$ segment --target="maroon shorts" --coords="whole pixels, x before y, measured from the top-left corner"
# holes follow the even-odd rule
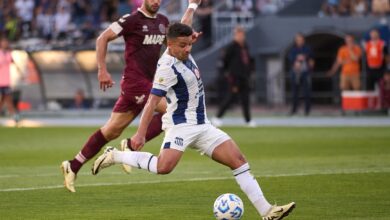
[[[121,91],[121,94],[117,100],[113,109],[113,112],[119,113],[123,113],[131,111],[136,117],[143,109],[146,103],[149,96],[150,90],[146,90],[148,91],[130,92],[125,92]]]

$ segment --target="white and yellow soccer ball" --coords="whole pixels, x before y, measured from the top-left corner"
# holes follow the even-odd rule
[[[242,201],[237,195],[229,193],[228,193],[220,195],[216,200],[215,199],[213,211],[215,216],[217,220],[237,220],[241,219],[244,213],[244,206]]]

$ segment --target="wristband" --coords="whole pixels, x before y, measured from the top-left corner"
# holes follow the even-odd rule
[[[189,9],[193,9],[194,11],[198,8],[198,4],[194,3],[190,3],[188,7]]]

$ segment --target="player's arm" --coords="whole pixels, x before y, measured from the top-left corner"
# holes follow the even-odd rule
[[[98,78],[100,85],[100,89],[104,91],[109,88],[112,87],[115,82],[112,79],[111,75],[107,70],[106,64],[105,62],[107,51],[108,43],[118,37],[111,29],[109,26],[104,32],[100,34],[96,41],[96,51],[98,70]]]
[[[181,20],[181,23],[188,25],[188,26],[192,27],[193,19],[193,17],[198,6],[201,2],[201,0],[189,0],[189,6],[183,16]],[[201,36],[202,32],[195,32],[194,30],[193,37],[193,43],[195,43],[200,36]]]
[[[189,0],[189,6],[186,11],[181,20],[181,23],[185,24],[191,27],[193,22],[193,18],[195,11],[197,7],[201,2],[201,0]],[[195,3],[196,5],[196,6],[194,5]]]
[[[153,117],[154,112],[158,104],[159,104],[163,97],[152,94],[150,94],[147,102],[143,110],[143,111],[138,129],[136,133],[131,139],[131,146],[136,150],[142,147],[145,143],[145,138],[147,130],[148,127]]]
[[[339,49],[336,60],[333,65],[331,69],[325,74],[328,76],[333,76],[337,71],[343,63],[344,61],[342,53],[340,49]]]

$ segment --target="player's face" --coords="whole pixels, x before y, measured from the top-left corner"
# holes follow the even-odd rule
[[[1,40],[0,44],[0,48],[3,49],[8,49],[9,45],[8,41],[4,39],[2,40]]]
[[[161,1],[162,0],[144,0],[144,5],[146,10],[151,14],[156,14],[158,11],[160,7]]]
[[[192,47],[192,36],[187,36],[189,37],[180,37],[173,39],[169,39],[168,42],[169,52],[170,50],[171,55],[182,61],[187,60],[191,51]]]

